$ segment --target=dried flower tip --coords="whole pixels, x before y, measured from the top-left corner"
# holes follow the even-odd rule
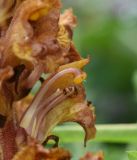
[[[102,151],[99,152],[95,154],[89,152],[82,158],[79,160],[104,160],[104,155]]]

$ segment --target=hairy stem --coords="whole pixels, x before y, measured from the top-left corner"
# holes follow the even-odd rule
[[[112,124],[106,125],[107,124],[103,125],[96,125],[97,131],[96,138],[90,142],[100,142],[117,143],[136,143],[137,141],[137,124]],[[81,127],[74,125],[64,125],[66,126],[62,126],[56,127],[52,133],[60,137],[60,142],[64,143],[68,143],[81,142],[83,138],[83,132]]]

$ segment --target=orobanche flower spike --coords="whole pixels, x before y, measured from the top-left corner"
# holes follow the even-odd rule
[[[77,122],[85,129],[85,137],[84,144],[88,140],[95,137],[96,130],[95,127],[95,118],[94,109],[90,103],[86,99],[83,83],[87,76],[83,69],[86,64],[89,63],[89,59],[83,59],[76,50],[72,40],[73,36],[73,30],[77,23],[76,17],[73,14],[72,9],[68,9],[62,14],[60,13],[61,3],[59,0],[6,0],[8,1],[1,0],[0,5],[0,160],[38,160],[42,159],[57,160],[67,160],[71,159],[70,153],[63,149],[57,148],[46,149],[41,145],[49,140],[51,138],[58,142],[58,137],[56,135],[52,135],[53,128],[57,125],[66,122]],[[38,81],[42,84],[35,95],[32,94],[32,89]]]

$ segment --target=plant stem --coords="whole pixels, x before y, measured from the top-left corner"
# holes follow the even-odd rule
[[[92,139],[91,142],[101,142],[118,143],[137,143],[137,124],[110,124],[108,125],[96,125],[97,131],[96,137],[93,141]],[[60,126],[55,128],[53,132],[56,135],[60,137],[60,142],[65,143],[69,143],[80,142],[83,140],[84,136],[82,128],[76,125],[63,125],[65,126]]]

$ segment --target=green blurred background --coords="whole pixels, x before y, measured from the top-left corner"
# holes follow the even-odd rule
[[[88,78],[85,83],[87,94],[88,99],[92,101],[96,109],[96,113],[97,117],[96,122],[100,124],[109,123],[136,123],[137,117],[137,49],[137,0],[62,0],[64,5],[63,9],[68,8],[73,8],[75,14],[78,18],[78,25],[74,33],[74,38],[75,44],[84,58],[90,55],[91,59],[90,64],[86,67],[86,71],[88,74]],[[78,144],[61,144],[61,146],[64,146],[70,149],[73,153],[73,160],[77,160],[83,153],[87,151],[91,151],[104,150],[105,156],[105,160],[127,160],[127,156],[125,152],[131,148],[137,149],[137,145],[133,146],[132,144],[125,144],[121,145],[117,144],[99,144],[90,142],[85,150],[82,143]]]

